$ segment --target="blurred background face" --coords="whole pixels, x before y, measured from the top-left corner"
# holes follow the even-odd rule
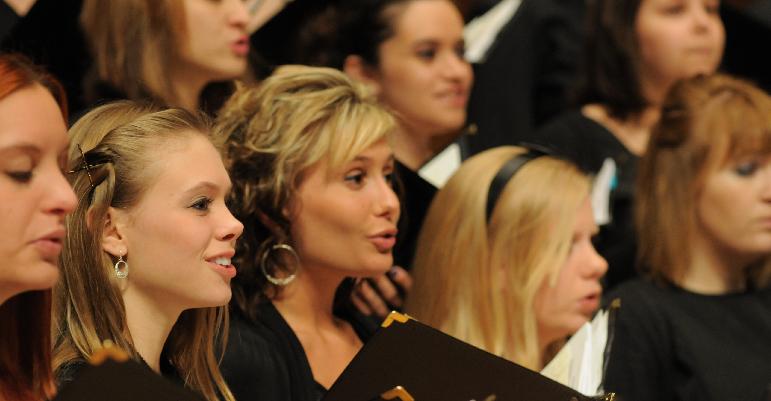
[[[121,233],[124,237],[130,271],[125,297],[135,297],[177,312],[184,309],[225,305],[231,297],[230,281],[237,271],[231,264],[236,240],[244,227],[231,214],[225,205],[224,198],[231,184],[218,152],[203,135],[192,134],[181,139],[163,142],[164,153],[158,155],[158,162],[150,167],[157,175],[155,181],[136,206],[119,217]]]
[[[32,85],[18,90],[0,100],[0,233],[0,302],[15,294],[23,291],[50,288],[58,277],[58,257],[61,250],[64,233],[64,216],[76,206],[77,200],[62,171],[67,161],[67,129],[60,110],[52,95],[40,85]]]
[[[725,40],[725,31],[719,15],[719,0],[643,0],[640,4],[636,19],[636,29],[642,65],[641,70],[643,84],[663,85],[667,87],[677,80],[703,73],[714,73],[721,62]]]
[[[695,234],[710,246],[742,263],[748,263],[771,253],[771,158],[767,156],[755,156],[732,162],[707,176],[702,190],[696,203],[697,225]]]
[[[185,20],[186,35],[181,48],[177,68],[192,69],[208,78],[208,81],[217,81],[233,79],[241,76],[245,73],[247,66],[247,55],[249,48],[248,36],[246,26],[249,18],[246,7],[242,0],[184,0],[183,4]]]
[[[411,127],[411,131],[430,134],[444,134],[461,129],[466,120],[466,105],[473,77],[470,65],[464,60],[463,21],[459,12],[451,2],[444,0],[417,0],[398,7],[393,23],[394,35],[380,45],[379,53],[379,65],[375,78],[382,101],[395,110],[404,123]]]
[[[599,306],[601,291],[600,279],[607,270],[607,263],[596,251],[592,243],[592,237],[599,231],[594,220],[590,203],[588,199],[579,207],[571,247],[564,265],[560,270],[556,280],[552,285],[547,278],[535,298],[534,302],[539,335],[544,345],[564,338],[576,332],[582,325],[588,321]]]
[[[297,202],[293,202],[291,211],[292,219],[291,236],[303,269],[331,269],[343,276],[372,276],[385,273],[393,264],[392,250],[396,237],[396,224],[400,212],[398,199],[392,189],[392,178],[394,165],[392,149],[384,139],[364,151],[338,171],[330,171],[326,163],[321,162],[306,173],[296,195]]]

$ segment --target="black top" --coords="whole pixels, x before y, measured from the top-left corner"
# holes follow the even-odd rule
[[[586,117],[577,110],[563,114],[543,127],[538,133],[536,142],[546,145],[577,164],[580,168],[591,175],[597,174],[608,157],[616,163],[616,176],[611,187],[609,203],[611,216],[611,222],[600,227],[600,232],[595,241],[598,252],[608,261],[609,268],[605,278],[606,288],[610,288],[625,280],[636,276],[636,238],[633,219],[633,201],[638,157],[630,152],[610,131],[600,124]]]
[[[395,164],[395,171],[400,183],[399,189],[401,205],[401,214],[398,226],[399,231],[397,243],[393,251],[395,265],[401,266],[407,270],[411,270],[420,231],[432,200],[437,192],[437,188],[397,160]]]
[[[622,306],[617,315],[615,334],[605,384],[605,391],[614,391],[626,401],[759,401],[771,382],[771,288],[728,295],[709,296],[692,293],[674,286],[661,286],[639,279],[621,285],[609,298],[620,297]]]
[[[523,0],[512,17],[501,30],[484,60],[474,66],[474,84],[471,90],[468,106],[468,122],[478,125],[478,133],[467,138],[469,156],[493,147],[505,145],[515,145],[522,141],[531,141],[538,127],[566,109],[568,105],[568,93],[576,78],[584,32],[585,0]]]
[[[270,301],[260,304],[258,320],[254,322],[235,310],[231,315],[229,335],[225,354],[221,366],[221,371],[235,398],[239,401],[261,401],[265,400],[286,401],[318,401],[325,395],[326,389],[314,380],[312,371],[301,343],[291,328]]]

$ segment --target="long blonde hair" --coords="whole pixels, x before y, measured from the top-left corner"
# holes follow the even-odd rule
[[[504,163],[525,150],[517,147],[500,147],[483,152],[466,161],[434,198],[424,222],[419,238],[413,273],[415,284],[406,304],[406,312],[420,320],[468,343],[532,369],[538,369],[542,365],[534,306],[535,295],[545,281],[554,282],[567,257],[579,208],[589,193],[589,179],[573,165],[563,160],[548,156],[539,157],[525,164],[507,183],[498,200],[488,223],[486,219],[486,204],[490,182]]]
[[[104,105],[86,114],[71,128],[70,170],[79,170],[69,177],[79,201],[78,207],[66,220],[68,234],[61,257],[62,276],[54,291],[54,370],[73,362],[86,359],[101,347],[102,341],[108,339],[125,350],[136,360],[142,359],[135,349],[127,324],[125,306],[113,272],[114,259],[102,249],[101,242],[104,219],[109,207],[128,209],[135,207],[154,180],[149,166],[162,155],[159,150],[170,141],[187,139],[194,135],[208,136],[209,128],[205,119],[181,109],[162,109],[124,101]],[[170,331],[164,347],[164,354],[179,372],[187,386],[202,393],[210,401],[219,400],[218,394],[231,401],[233,397],[221,376],[214,352],[217,342],[225,338],[221,330],[227,326],[227,309],[223,306],[185,310]],[[85,170],[78,145],[82,148],[90,168]]]
[[[271,245],[289,240],[290,222],[283,212],[284,207],[293,199],[305,171],[322,160],[328,162],[332,172],[353,159],[356,155],[384,138],[388,138],[395,126],[394,118],[379,105],[374,98],[366,94],[363,87],[353,82],[343,73],[335,69],[297,66],[286,66],[279,69],[257,88],[241,87],[221,110],[214,133],[222,145],[226,167],[232,176],[233,186],[229,199],[229,205],[235,217],[246,225],[237,247],[236,262],[240,269],[239,274],[233,281],[233,304],[235,309],[254,319],[256,315],[256,307],[260,302],[277,294],[280,288],[267,282],[257,263]],[[271,271],[291,270],[282,259],[266,259]],[[265,218],[269,219],[274,227],[265,226]]]

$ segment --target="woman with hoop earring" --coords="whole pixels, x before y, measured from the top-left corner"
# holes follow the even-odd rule
[[[393,153],[389,138],[395,126],[394,118],[340,71],[327,68],[288,66],[279,69],[258,88],[240,87],[221,111],[215,134],[223,143],[224,160],[234,182],[229,204],[234,215],[245,223],[246,229],[236,251],[239,274],[233,283],[232,317],[227,349],[222,365],[224,375],[237,399],[319,400],[362,346],[364,334],[356,332],[350,323],[333,313],[336,291],[346,277],[362,278],[383,275],[393,264],[392,249],[395,243],[400,204],[392,188]]]

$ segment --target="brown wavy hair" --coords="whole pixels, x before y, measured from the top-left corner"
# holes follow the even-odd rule
[[[52,397],[55,391],[51,367],[51,342],[50,338],[51,316],[51,290],[25,292],[12,297],[0,305],[0,398],[17,401],[27,401],[48,399]],[[39,84],[50,92],[59,106],[66,122],[67,115],[66,97],[62,86],[55,78],[33,64],[23,56],[6,54],[0,56],[0,100],[21,89]]]

